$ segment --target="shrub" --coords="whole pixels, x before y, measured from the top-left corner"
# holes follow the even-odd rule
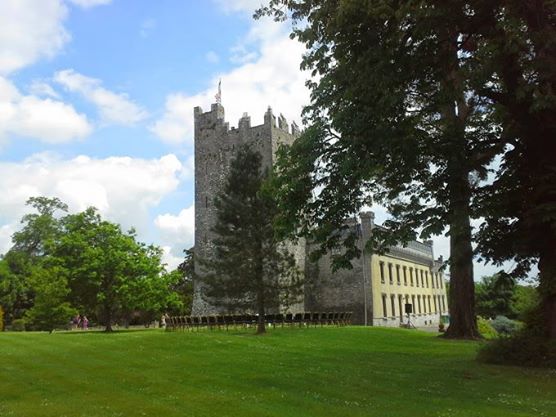
[[[14,319],[11,324],[11,330],[14,331],[25,331],[25,320],[23,319]]]
[[[556,341],[546,337],[546,331],[545,324],[543,320],[543,310],[541,305],[537,305],[535,309],[530,310],[525,317],[525,326],[522,327],[519,322],[497,318],[494,322],[507,324],[508,321],[513,323],[508,326],[516,326],[521,327],[514,335],[488,342],[479,352],[477,359],[483,362],[498,364],[538,367],[556,368]]]
[[[543,337],[533,336],[523,332],[513,337],[498,339],[487,343],[479,352],[477,360],[484,362],[499,364],[538,367],[556,368],[556,341],[550,340]]]
[[[486,339],[493,339],[497,337],[498,337],[498,333],[494,327],[492,325],[490,321],[482,317],[478,317],[477,320],[478,328],[480,335]]]
[[[499,335],[505,336],[509,336],[515,333],[522,327],[519,322],[511,320],[504,316],[498,316],[490,323],[495,330]]]

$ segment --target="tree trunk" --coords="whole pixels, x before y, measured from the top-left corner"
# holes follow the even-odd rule
[[[256,270],[258,283],[256,305],[258,315],[257,330],[257,334],[263,334],[266,332],[265,319],[265,291],[264,272],[264,268],[263,263],[261,259],[265,259],[262,255],[262,249],[261,249],[259,253],[261,254],[261,258],[257,262]],[[261,244],[260,247],[262,248]]]
[[[262,314],[259,309],[259,314],[257,328],[257,334],[262,334],[266,332],[265,319],[264,312],[264,308]]]
[[[105,322],[106,320],[105,327],[105,332],[111,332],[113,331],[112,324],[112,310],[109,306],[105,306]]]
[[[457,42],[460,34],[455,27],[447,27],[446,40],[443,45],[445,49],[445,78],[441,84],[446,101],[441,110],[444,128],[445,140],[449,142],[450,153],[446,160],[448,177],[447,182],[449,197],[448,207],[449,213],[448,217],[450,240],[450,279],[449,302],[450,324],[445,334],[447,338],[457,338],[474,339],[480,337],[475,316],[474,293],[472,237],[470,221],[471,211],[470,207],[472,190],[469,181],[469,175],[471,168],[467,159],[468,155],[467,136],[467,122],[471,111],[466,100],[464,78],[460,72]]]
[[[475,313],[475,301],[473,271],[473,253],[471,239],[469,183],[466,177],[462,176],[450,185],[451,189],[450,254],[450,278],[449,301],[450,324],[445,334],[447,338],[456,338],[473,339],[480,338]]]
[[[266,332],[265,319],[265,308],[264,293],[264,289],[262,285],[259,288],[257,296],[257,311],[258,315],[257,330],[257,334],[263,334]]]

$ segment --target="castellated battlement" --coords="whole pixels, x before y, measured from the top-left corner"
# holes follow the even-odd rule
[[[264,120],[263,125],[251,126],[251,117],[246,113],[240,118],[236,127],[230,127],[229,122],[225,122],[225,115],[224,108],[221,104],[215,103],[211,105],[211,110],[204,113],[202,108],[198,106],[194,108],[194,113],[195,127],[201,129],[209,129],[217,131],[221,133],[234,132],[244,132],[250,129],[260,130],[265,127],[267,131],[271,129],[277,129],[295,137],[299,136],[300,132],[298,125],[294,122],[288,124],[287,120],[281,113],[277,118],[273,113],[270,106],[264,114]]]

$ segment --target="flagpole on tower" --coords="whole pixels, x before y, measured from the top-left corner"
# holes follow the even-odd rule
[[[218,88],[217,93],[215,96],[216,102],[217,104],[221,104],[221,79],[220,79],[218,84]]]

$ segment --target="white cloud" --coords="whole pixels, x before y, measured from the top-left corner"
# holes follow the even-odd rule
[[[146,111],[129,99],[127,95],[122,93],[118,94],[104,88],[100,80],[94,78],[88,77],[76,72],[72,68],[57,72],[54,76],[54,80],[71,92],[75,92],[79,93],[87,100],[96,105],[100,114],[101,118],[104,123],[108,123],[126,125],[132,125],[144,119],[147,115]]]
[[[105,5],[109,4],[113,0],[67,0],[71,3],[86,9],[87,8],[89,8],[101,5]]]
[[[89,206],[96,206],[105,217],[121,224],[125,230],[133,226],[143,235],[149,230],[152,224],[149,220],[149,211],[158,205],[163,197],[175,191],[179,184],[179,178],[184,168],[176,156],[171,154],[155,159],[137,159],[126,157],[113,157],[98,159],[82,156],[70,159],[61,159],[51,154],[36,154],[20,163],[0,162],[0,193],[4,196],[0,200],[0,248],[7,247],[5,230],[11,231],[19,228],[19,220],[26,211],[25,202],[30,196],[56,196],[68,204],[72,212],[82,210]]]
[[[64,0],[0,0],[0,75],[6,75],[32,64],[42,58],[52,58],[61,51],[66,43],[70,41],[71,37],[63,25],[68,15],[68,9]],[[69,2],[84,8],[111,3],[111,0],[68,0]]]
[[[157,216],[155,220],[155,224],[165,236],[173,240],[182,240],[192,243],[192,241],[194,230],[194,207],[192,204],[191,206],[180,211],[180,212],[177,216],[170,214],[165,214]]]
[[[161,258],[162,263],[167,265],[166,269],[169,271],[176,269],[179,264],[184,261],[184,255],[178,256],[174,255],[170,246],[162,246],[163,253],[162,254],[162,260]]]
[[[168,248],[168,259],[172,256],[181,261],[183,254],[183,250],[192,247],[194,243],[194,205],[180,211],[178,215],[169,214],[169,213],[157,216],[154,222],[161,236],[161,241],[167,242],[170,246]]]
[[[56,144],[67,142],[85,137],[91,133],[92,129],[85,115],[79,113],[71,106],[60,101],[49,98],[42,99],[31,95],[22,95],[14,85],[6,79],[0,77],[0,138],[5,138],[14,135],[35,138],[47,143]]]
[[[10,249],[11,245],[11,237],[15,231],[12,225],[8,224],[0,226],[0,254],[4,254]]]
[[[44,57],[50,58],[57,54],[71,38],[63,26],[63,22],[67,16],[67,10],[61,0],[1,0],[0,5],[0,75],[13,72],[31,64]]]
[[[175,93],[167,96],[164,115],[150,127],[151,131],[165,142],[176,144],[193,142],[193,107],[202,106],[205,111],[210,110],[210,104],[214,102],[218,81],[222,79],[222,102],[227,114],[226,118],[234,126],[245,111],[251,115],[253,125],[261,124],[266,110],[269,104],[277,114],[282,112],[289,121],[299,121],[302,106],[309,102],[309,95],[304,83],[309,74],[300,71],[299,66],[304,47],[296,41],[289,39],[287,27],[281,25],[267,22],[257,21],[253,26],[247,37],[234,48],[235,53],[239,48],[246,54],[254,53],[259,57],[253,61],[245,63],[227,73],[216,75],[206,90],[193,95]]]
[[[51,85],[43,81],[38,80],[34,80],[29,87],[29,93],[36,96],[41,96],[54,98],[59,100],[60,95],[53,89]]]

